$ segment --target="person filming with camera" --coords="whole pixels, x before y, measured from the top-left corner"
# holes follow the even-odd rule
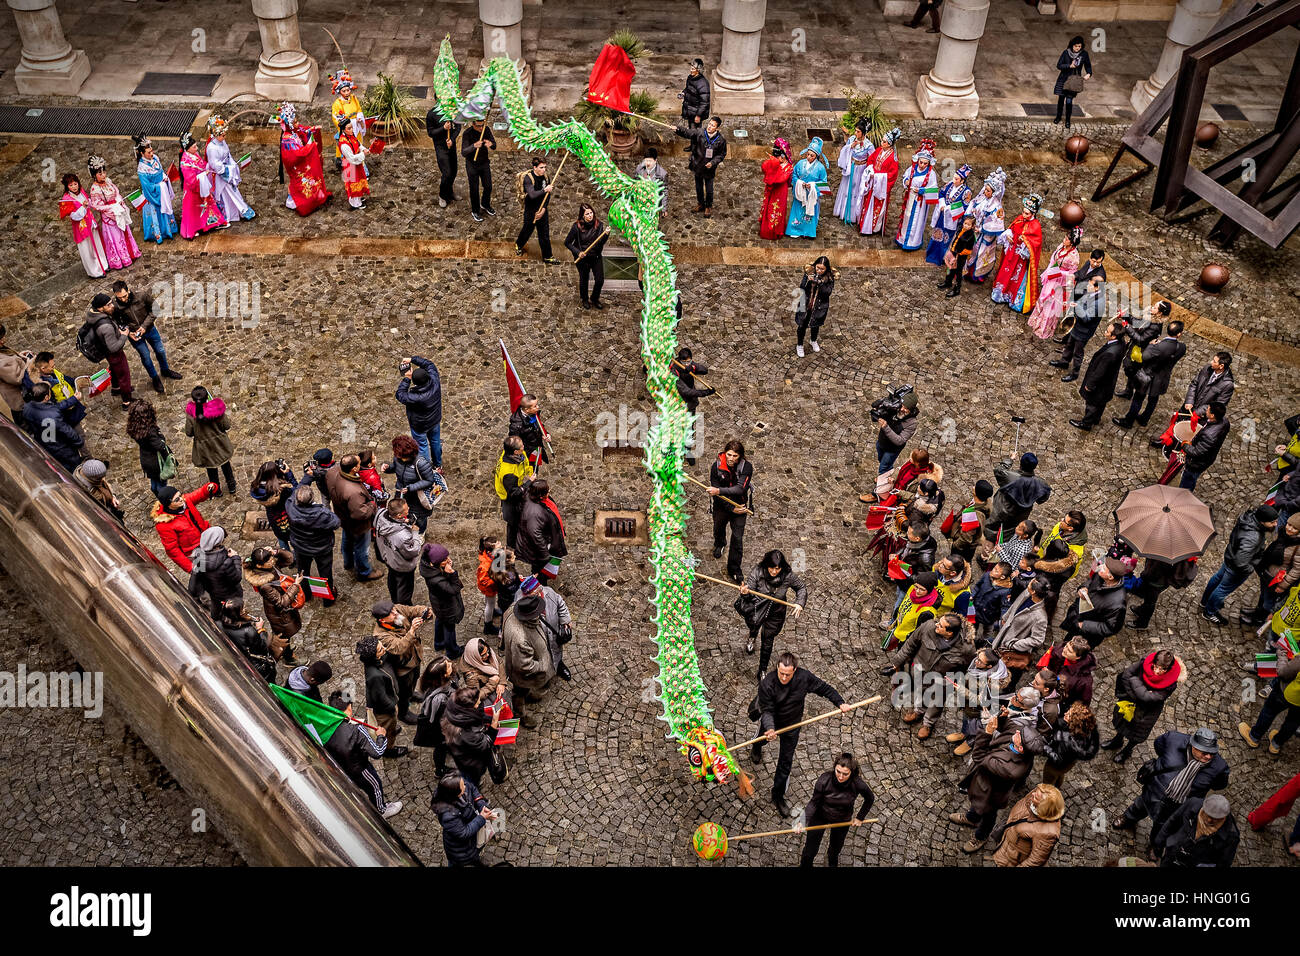
[[[871,404],[870,415],[877,427],[876,450],[879,462],[878,474],[884,474],[893,467],[899,455],[916,431],[918,415],[917,395],[909,384],[890,390],[886,396]],[[859,495],[860,501],[870,504],[879,500],[873,491]]]

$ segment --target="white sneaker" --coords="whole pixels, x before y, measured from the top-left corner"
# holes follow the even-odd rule
[[[448,204],[446,200],[440,197],[438,201],[440,208],[446,208]]]
[[[796,352],[797,356],[801,358],[805,356],[805,351],[803,345],[796,345]]]
[[[394,816],[401,811],[403,804],[401,801],[394,801],[387,804],[382,812],[383,819],[388,819]]]
[[[820,348],[819,343],[815,340],[811,341],[811,346],[814,353],[820,352]]]

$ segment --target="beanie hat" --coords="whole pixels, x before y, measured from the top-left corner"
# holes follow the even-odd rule
[[[1025,452],[1020,459],[1021,471],[1033,471],[1038,465],[1038,459],[1034,453],[1030,452]]]
[[[1274,507],[1267,505],[1261,505],[1254,512],[1255,516],[1259,521],[1264,523],[1276,521],[1278,517],[1278,512]]]
[[[525,595],[530,595],[539,592],[542,588],[542,584],[536,575],[530,575],[521,582],[519,589],[520,594]]]
[[[424,546],[425,558],[430,564],[439,565],[449,557],[449,552],[447,548],[439,544],[431,543]]]
[[[112,300],[111,296],[102,292],[95,295],[91,304],[92,309],[97,310],[110,303]]]
[[[305,674],[311,683],[318,684],[323,683],[331,679],[333,674],[331,665],[325,661],[316,661],[307,666]]]
[[[200,536],[200,548],[205,551],[211,551],[221,546],[225,540],[226,534],[225,530],[218,526],[211,526],[202,532]]]
[[[902,407],[905,409],[911,410],[916,408],[918,400],[915,392],[913,391],[907,393],[902,397],[901,402]]]
[[[103,478],[107,472],[107,465],[102,461],[92,458],[85,461],[82,465],[82,472],[84,476],[90,479],[94,479]]]
[[[931,590],[937,586],[938,580],[938,576],[936,572],[932,571],[924,571],[914,575],[913,580],[915,584],[927,590]]]
[[[325,465],[333,460],[333,454],[331,449],[327,448],[322,448],[313,453],[313,460],[320,465]]]
[[[421,367],[417,367],[412,371],[411,380],[412,384],[423,387],[429,384],[430,376],[427,370]]]
[[[541,617],[544,604],[542,596],[538,591],[518,598],[512,606],[515,610],[516,617],[522,622],[532,622],[537,620]]]
[[[171,486],[165,486],[157,490],[156,497],[164,508],[169,508],[174,499],[180,495],[179,490]]]
[[[975,485],[975,494],[980,500],[985,500],[991,497],[994,493],[994,487],[991,483],[984,479],[979,479]]]
[[[373,603],[371,611],[373,617],[377,619],[382,619],[388,616],[392,611],[394,607],[394,602],[388,599],[384,599]]]

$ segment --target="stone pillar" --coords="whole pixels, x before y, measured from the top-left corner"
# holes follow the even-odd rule
[[[505,56],[514,61],[518,67],[526,99],[531,97],[532,69],[522,55],[522,36],[523,0],[479,0],[479,14],[482,27],[484,51],[483,64],[496,57]]]
[[[1219,18],[1221,0],[1179,0],[1167,31],[1166,40],[1157,67],[1150,77],[1136,84],[1130,98],[1131,105],[1140,114],[1175,75],[1180,64],[1183,52],[1189,47],[1205,39]]]
[[[724,0],[722,15],[723,36],[720,62],[711,74],[711,112],[715,114],[763,114],[765,104],[765,89],[758,61],[766,10],[766,0]]]
[[[91,72],[90,62],[84,50],[74,50],[64,36],[55,0],[5,0],[13,12],[22,46],[21,59],[14,73],[17,90],[23,94],[50,94],[75,95]]]
[[[979,101],[973,79],[973,69],[979,40],[984,31],[991,0],[946,0],[942,9],[939,43],[934,68],[917,82],[916,96],[924,118],[974,119],[978,114]]]
[[[256,92],[276,101],[289,100],[309,103],[314,96],[319,80],[319,68],[317,62],[302,50],[297,16],[298,6],[297,0],[252,0],[253,13],[257,18],[262,47],[254,82]]]

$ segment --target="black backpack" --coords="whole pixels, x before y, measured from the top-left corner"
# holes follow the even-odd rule
[[[107,317],[99,319],[89,319],[83,323],[77,334],[76,341],[76,350],[88,360],[93,363],[100,363],[109,357],[100,337],[95,333],[101,321],[107,321]]]

